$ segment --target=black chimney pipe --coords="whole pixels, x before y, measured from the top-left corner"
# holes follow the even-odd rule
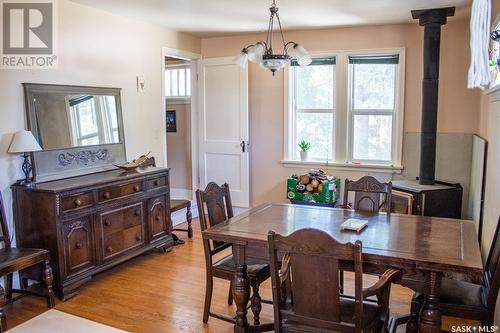
[[[437,127],[438,95],[440,47],[441,26],[447,23],[447,16],[454,16],[455,7],[433,9],[415,10],[411,11],[413,19],[419,19],[419,25],[424,26],[423,69],[422,92],[421,140],[420,164],[419,173],[419,183],[425,185],[433,185],[435,180],[436,139]]]

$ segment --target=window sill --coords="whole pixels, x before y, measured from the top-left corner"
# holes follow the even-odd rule
[[[388,173],[397,174],[401,174],[404,166],[384,165],[365,164],[343,163],[336,163],[334,162],[330,163],[319,161],[307,161],[285,160],[280,161],[284,167],[289,168],[301,168],[320,167],[324,167],[329,169],[338,170],[352,171],[371,172]]]

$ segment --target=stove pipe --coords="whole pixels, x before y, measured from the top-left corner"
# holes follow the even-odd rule
[[[447,16],[454,16],[455,7],[418,10],[411,11],[413,19],[419,19],[419,25],[424,27],[423,68],[422,93],[421,141],[419,177],[419,183],[425,185],[433,185],[435,180],[436,139],[437,127],[438,93],[441,26],[447,23]]]

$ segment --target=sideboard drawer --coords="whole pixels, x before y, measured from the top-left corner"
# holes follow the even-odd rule
[[[152,189],[168,186],[168,177],[164,176],[160,177],[159,177],[147,180],[146,185],[147,190]]]
[[[142,182],[138,181],[139,182],[133,182],[125,184],[111,186],[102,188],[98,192],[98,198],[99,202],[102,202],[119,198],[134,194],[139,193],[143,190],[142,186]]]
[[[115,255],[133,248],[144,243],[144,238],[142,225],[137,225],[118,232],[104,236],[103,258],[106,259]]]
[[[100,214],[100,220],[103,236],[111,234],[122,231],[133,226],[142,224],[143,218],[143,206],[142,202],[134,204],[119,208],[111,211],[107,211]]]
[[[91,218],[87,216],[78,219],[67,221],[62,223],[62,231],[64,248],[64,252],[66,272],[66,276],[70,276],[96,266],[94,247],[94,237],[91,225]]]
[[[92,192],[88,191],[89,192],[80,193],[66,196],[61,199],[61,211],[64,212],[72,210],[79,209],[91,206],[94,204],[94,200]]]

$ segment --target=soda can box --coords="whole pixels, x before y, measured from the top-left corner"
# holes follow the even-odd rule
[[[336,177],[328,177],[332,179],[324,180],[320,180],[306,175],[298,177],[292,177],[287,179],[287,198],[291,200],[310,202],[333,204],[339,199],[340,179]]]

